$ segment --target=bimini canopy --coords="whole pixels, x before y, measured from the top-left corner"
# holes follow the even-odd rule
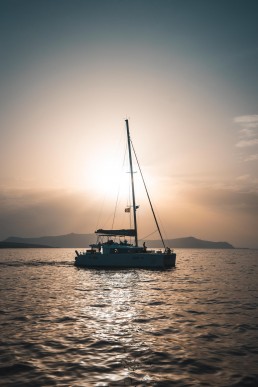
[[[134,229],[127,229],[113,230],[109,230],[97,229],[99,230],[95,231],[96,234],[100,234],[106,236],[111,236],[109,235],[116,236],[129,236],[134,237],[136,234]]]

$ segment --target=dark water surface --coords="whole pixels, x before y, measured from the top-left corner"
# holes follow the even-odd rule
[[[258,386],[258,250],[219,250],[177,249],[177,268],[167,271],[133,270],[92,270],[74,268],[73,263],[74,254],[72,249],[2,249],[0,253],[1,286],[0,327],[1,331],[0,360],[0,386],[7,386],[168,386]]]

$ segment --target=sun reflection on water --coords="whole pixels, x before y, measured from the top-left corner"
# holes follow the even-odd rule
[[[150,348],[146,342],[145,333],[140,326],[143,319],[142,312],[139,301],[139,294],[143,292],[139,285],[141,275],[141,271],[132,271],[106,272],[100,272],[94,273],[95,279],[97,278],[98,285],[91,295],[91,303],[86,302],[85,298],[81,306],[83,314],[88,316],[91,326],[92,333],[91,337],[94,342],[112,347],[112,353],[108,355],[107,364],[111,362],[121,369],[117,374],[117,378],[123,378],[124,383],[129,383],[129,379],[132,377],[143,380],[149,380],[148,369],[151,365],[147,360],[148,354]],[[114,379],[114,375],[111,371],[110,375],[105,375],[110,379]],[[146,358],[143,363],[144,354],[146,354]]]

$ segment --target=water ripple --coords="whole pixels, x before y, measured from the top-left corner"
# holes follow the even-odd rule
[[[73,266],[73,249],[32,249],[0,252],[1,278],[0,336],[1,385],[5,387],[33,386],[71,386],[75,387],[106,386],[207,386],[218,387],[257,386],[258,342],[258,294],[257,289],[258,261],[257,252],[238,250],[227,251],[189,250],[179,250],[176,269],[166,271],[140,270],[79,270]]]

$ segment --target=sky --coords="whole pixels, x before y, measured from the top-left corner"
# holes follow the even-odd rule
[[[118,167],[119,151],[125,132],[125,118],[129,119],[131,135],[154,206],[157,210],[166,238],[193,236],[205,240],[226,241],[237,247],[258,248],[258,2],[253,0],[0,0],[1,51],[0,72],[0,240],[13,236],[30,237],[76,233],[90,233],[108,224],[99,224],[100,215],[107,220],[114,201]],[[144,213],[143,194],[135,189],[139,204],[138,214],[141,227],[140,238],[151,234],[153,229]]]

